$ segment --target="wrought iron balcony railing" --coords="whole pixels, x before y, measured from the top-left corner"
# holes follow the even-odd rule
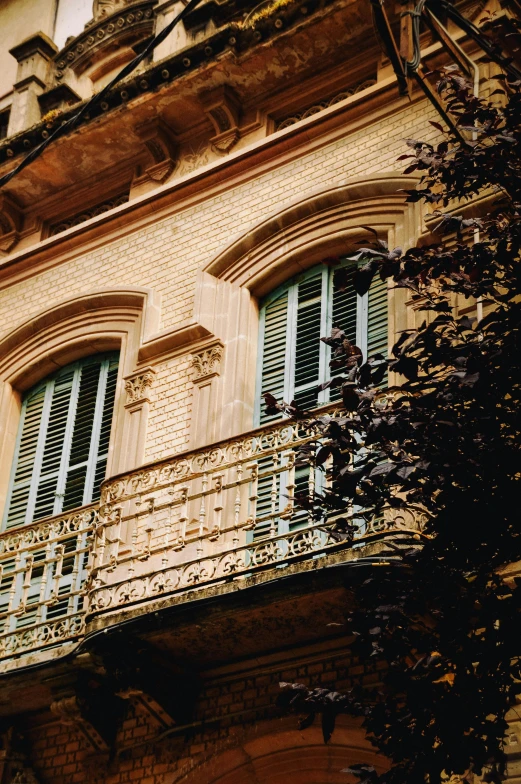
[[[314,437],[308,423],[285,420],[253,431],[245,435],[163,461],[107,483],[103,489],[100,521],[96,531],[89,612],[98,615],[171,594],[188,592],[277,567],[276,575],[296,561],[317,556],[347,546],[295,506],[295,493],[302,490],[311,494],[324,481],[322,473],[310,466],[295,467],[295,455],[298,448]],[[389,509],[381,519],[360,525],[354,543],[361,544],[396,530],[415,533],[421,530],[425,521],[421,509],[398,513]]]
[[[250,433],[168,459],[105,482],[99,507],[91,506],[0,534],[0,669],[17,666],[16,661],[59,655],[81,639],[87,628],[111,623],[108,613],[145,608],[154,599],[196,591],[273,570],[265,579],[276,579],[296,563],[350,548],[350,559],[364,553],[363,544],[380,539],[395,531],[418,533],[426,522],[422,510],[411,510],[405,513],[387,510],[381,519],[361,523],[353,545],[340,540],[295,505],[295,492],[312,492],[323,485],[325,475],[311,465],[295,466],[296,450],[314,437],[308,423],[283,421],[258,428]]]
[[[93,532],[98,519],[98,511],[94,505],[73,512],[37,522],[31,525],[5,531],[0,536],[0,661],[38,650],[60,647],[78,640],[83,635],[85,614],[85,585]]]

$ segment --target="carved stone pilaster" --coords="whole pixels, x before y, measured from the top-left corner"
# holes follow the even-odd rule
[[[137,185],[148,180],[163,182],[174,171],[178,161],[178,148],[172,133],[166,124],[159,119],[142,124],[134,129],[141,140],[152,162],[145,168],[144,172],[135,177],[133,185]]]
[[[122,452],[125,457],[125,469],[129,469],[138,465],[143,462],[145,451],[147,426],[150,403],[151,392],[156,372],[150,367],[145,367],[132,373],[124,379],[126,398],[125,408],[126,412]]]
[[[220,374],[220,365],[224,350],[223,345],[219,343],[201,350],[202,351],[192,354],[192,362],[193,374],[192,379],[194,383],[199,383],[204,382]]]
[[[213,148],[218,152],[225,154],[236,144],[240,137],[239,123],[240,105],[236,95],[230,87],[225,85],[216,89],[201,94],[200,98],[204,110],[213,125],[216,134],[210,140]]]
[[[150,392],[155,376],[155,371],[151,368],[146,368],[125,378],[125,387],[127,398],[126,403],[126,407],[138,405],[150,401]]]

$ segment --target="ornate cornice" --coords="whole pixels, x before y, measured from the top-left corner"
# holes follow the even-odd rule
[[[306,7],[306,21],[311,24],[313,15],[320,5],[322,11],[327,8],[334,10],[336,0],[297,0],[290,6],[281,8],[276,18],[262,19],[256,28],[239,29],[235,23],[229,23],[189,49],[176,53],[166,60],[135,75],[113,89],[103,102],[83,117],[79,127],[141,95],[160,89],[191,72],[197,71],[201,66],[207,67],[208,63],[221,57],[229,49],[242,55],[289,29],[298,23],[302,27],[303,17],[298,11],[301,6]],[[80,103],[64,111],[50,121],[40,123],[0,143],[0,164],[21,154],[25,154],[46,139],[59,125],[78,112]],[[75,47],[98,30],[95,25],[86,30],[59,53],[56,58],[58,65],[63,62],[65,67],[76,61]],[[102,29],[111,21],[112,17],[100,20],[99,24]],[[147,4],[153,6],[157,0]],[[279,24],[283,19],[283,29]]]
[[[224,350],[223,344],[216,344],[192,354],[192,362],[193,374],[192,379],[194,383],[199,383],[220,374],[220,365]]]
[[[150,397],[150,392],[155,376],[155,371],[151,368],[146,368],[125,378],[125,388],[127,396],[126,406],[131,406],[149,401]]]

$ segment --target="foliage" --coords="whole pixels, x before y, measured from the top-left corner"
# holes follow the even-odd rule
[[[353,258],[360,264],[355,286],[363,295],[377,274],[404,290],[425,319],[419,328],[402,332],[389,359],[378,355],[365,360],[337,324],[325,340],[332,349],[332,367],[345,370],[333,383],[340,386],[346,417],[333,420],[326,416],[315,418],[317,464],[330,473],[331,489],[312,499],[301,499],[326,526],[329,513],[357,507],[337,528],[348,539],[361,519],[381,514],[384,507],[422,506],[430,515],[421,543],[414,541],[402,551],[399,566],[379,567],[359,587],[349,621],[354,653],[364,660],[373,656],[382,662],[381,686],[376,690],[345,694],[284,684],[280,705],[306,716],[305,727],[321,712],[326,742],[339,712],[361,716],[370,740],[392,763],[380,780],[388,784],[437,784],[453,775],[500,780],[505,773],[505,715],[520,691],[519,617],[521,581],[503,579],[505,567],[521,558],[521,529],[519,525],[521,405],[521,84],[498,77],[490,100],[475,97],[467,80],[450,68],[441,72],[438,88],[465,139],[449,130],[437,146],[409,139],[408,170],[422,173],[419,189],[407,192],[407,201],[422,200],[443,208],[462,205],[449,213],[439,212],[432,245],[390,251],[382,240],[369,241]],[[390,403],[383,408],[374,404],[387,365],[404,382],[390,389]],[[305,412],[267,396],[268,409],[303,418]],[[363,781],[376,781],[375,771],[362,764],[348,770]],[[480,196],[481,218],[470,215],[466,202]],[[477,299],[483,303],[485,315],[478,324],[473,316]],[[342,288],[344,272],[339,269],[335,282]]]

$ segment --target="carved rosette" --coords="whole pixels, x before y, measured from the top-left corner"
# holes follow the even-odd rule
[[[151,367],[144,370],[133,374],[125,379],[125,388],[127,396],[126,407],[150,401],[150,390],[154,380],[155,372]]]
[[[200,383],[220,374],[220,365],[223,354],[224,348],[221,344],[215,344],[196,353],[192,354],[192,362],[193,374],[192,379],[194,383]]]

